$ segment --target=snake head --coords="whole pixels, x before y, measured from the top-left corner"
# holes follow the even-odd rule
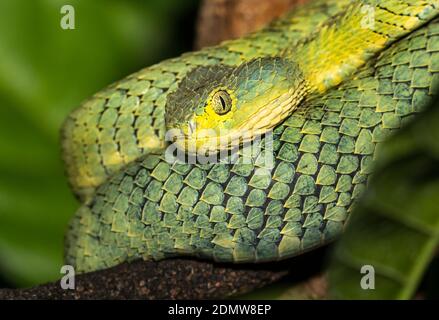
[[[266,57],[251,60],[236,67],[221,65],[203,66],[195,68],[181,81],[177,89],[167,97],[165,122],[167,127],[171,131],[177,146],[187,151],[206,152],[218,151],[222,149],[229,149],[241,143],[251,141],[254,137],[265,133],[277,125],[294,110],[306,94],[306,85],[302,74],[297,64],[289,60],[277,57]]]

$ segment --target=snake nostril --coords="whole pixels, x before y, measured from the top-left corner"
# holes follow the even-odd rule
[[[226,102],[225,102],[223,97],[221,96],[220,95],[220,100],[222,108],[224,111],[226,108]]]

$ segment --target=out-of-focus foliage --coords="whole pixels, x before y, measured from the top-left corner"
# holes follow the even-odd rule
[[[63,236],[68,221],[78,205],[67,186],[60,157],[59,138],[59,129],[68,112],[89,96],[106,85],[138,69],[190,48],[192,36],[192,25],[184,25],[182,18],[194,13],[199,1],[149,0],[118,0],[68,1],[75,8],[76,30],[64,30],[60,28],[61,7],[67,3],[62,0],[2,0],[0,4],[0,274],[10,282],[17,285],[30,285],[57,278],[62,264]],[[188,22],[194,22],[192,15]]]
[[[329,271],[329,285],[333,297],[345,299],[407,299],[412,298],[427,267],[437,251],[439,243],[439,214],[438,210],[439,188],[439,99],[430,108],[407,127],[388,140],[380,150],[378,166],[367,191],[354,212],[345,232],[334,250]],[[375,273],[375,290],[365,290],[360,286],[362,277],[371,275],[369,271],[364,270],[364,274],[360,273],[362,266],[373,266]],[[429,278],[433,279],[434,275],[430,273]]]

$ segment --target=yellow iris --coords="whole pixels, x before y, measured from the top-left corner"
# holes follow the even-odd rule
[[[228,120],[232,119],[236,110],[236,106],[237,100],[235,94],[230,90],[224,87],[220,87],[210,93],[207,104],[202,114],[194,117],[197,131],[199,130],[217,128],[223,128],[224,123]],[[218,107],[214,104],[220,103],[217,99],[213,99],[215,95],[220,91],[224,91],[230,96],[231,106],[229,111],[223,114],[217,114]]]

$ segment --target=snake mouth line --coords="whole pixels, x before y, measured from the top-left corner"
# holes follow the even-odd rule
[[[231,130],[205,129],[197,132],[195,124],[190,122],[188,126],[189,130],[189,134],[184,134],[181,130],[175,129],[174,134],[171,139],[179,148],[188,153],[211,153],[218,152],[225,149],[232,149],[243,144],[248,143],[261,136],[267,133],[288,116],[294,112],[303,100],[308,90],[308,88],[304,80],[299,86],[291,89],[270,102],[260,107],[249,116],[247,121],[236,128]]]

